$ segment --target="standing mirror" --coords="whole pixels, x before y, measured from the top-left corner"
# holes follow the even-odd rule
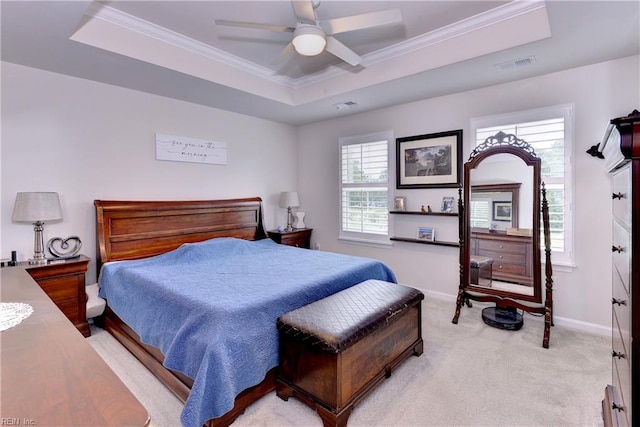
[[[486,324],[504,329],[519,330],[523,323],[523,315],[517,311],[545,314],[543,347],[548,348],[550,328],[552,324],[552,289],[548,213],[544,185],[541,181],[541,161],[529,144],[513,135],[499,132],[474,149],[464,167],[464,183],[463,196],[459,203],[460,221],[460,284],[453,323],[457,323],[464,304],[471,306],[471,300],[494,303],[494,306],[483,309],[482,316]],[[543,290],[541,258],[541,218],[543,222],[546,272]]]

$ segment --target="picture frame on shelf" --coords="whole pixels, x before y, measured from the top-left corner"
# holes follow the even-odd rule
[[[462,163],[462,129],[450,131],[406,137],[396,139],[396,185],[397,189],[410,188],[441,188],[458,187],[461,181]]]
[[[417,230],[417,234],[416,239],[421,240],[433,242],[435,241],[435,228],[431,227],[418,227]]]
[[[441,212],[446,213],[453,213],[454,211],[454,206],[455,198],[453,197],[443,197],[441,207]]]
[[[406,211],[406,197],[402,196],[398,196],[394,198],[394,210],[397,211]]]
[[[494,221],[512,221],[512,201],[493,201],[493,215],[492,217]]]

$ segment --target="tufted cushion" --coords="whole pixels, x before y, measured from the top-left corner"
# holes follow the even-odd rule
[[[285,314],[278,318],[277,324],[279,333],[299,341],[306,341],[306,345],[319,346],[322,350],[338,353],[351,346],[383,325],[392,322],[395,316],[424,299],[423,293],[413,288],[405,286],[377,280],[369,280]]]

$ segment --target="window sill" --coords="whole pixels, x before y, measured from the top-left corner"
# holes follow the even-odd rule
[[[388,249],[392,248],[392,243],[388,240],[375,240],[358,238],[346,237],[342,236],[337,239],[340,241],[349,244],[354,244],[358,245],[376,247]]]
[[[554,262],[552,258],[552,268],[554,273],[557,272],[566,272],[570,273],[574,271],[577,267],[578,266],[573,263],[565,262]],[[544,273],[544,266],[547,264],[543,261],[541,261],[541,265],[543,266],[543,275]]]

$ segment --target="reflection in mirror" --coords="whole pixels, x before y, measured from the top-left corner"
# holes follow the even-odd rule
[[[545,328],[542,347],[548,347],[549,329],[552,323],[552,287],[547,205],[544,188],[540,180],[541,162],[530,145],[517,137],[500,132],[474,149],[464,167],[464,202],[460,202],[460,247],[461,279],[453,323],[457,323],[463,305],[471,305],[471,300],[486,302],[495,302],[496,306],[483,309],[483,320],[488,324],[505,329],[518,330],[522,325],[522,314],[516,310],[545,314]],[[545,229],[546,282],[543,290],[540,244],[541,215]]]
[[[534,211],[533,206],[533,167],[528,165],[520,158],[514,155],[501,153],[484,159],[471,170],[469,176],[470,193],[468,210],[471,232],[469,241],[470,249],[470,284],[513,293],[534,296],[532,228]],[[475,265],[479,261],[487,264],[479,275]]]

